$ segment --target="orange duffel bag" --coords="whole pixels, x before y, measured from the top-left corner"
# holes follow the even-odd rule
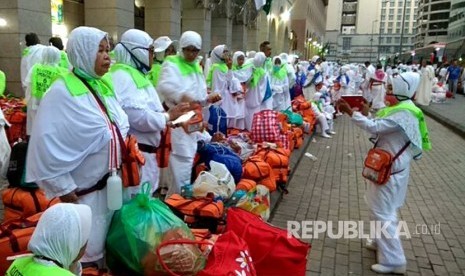
[[[214,202],[211,198],[207,198],[187,199],[178,194],[174,194],[165,199],[165,203],[177,211],[186,216],[195,217],[206,217],[218,219],[222,218],[224,214],[224,205],[222,201]]]
[[[255,155],[261,157],[264,161],[270,165],[273,170],[276,181],[282,183],[287,181],[288,176],[290,172],[289,165],[289,160],[290,152],[283,148],[262,148],[257,151]]]
[[[25,140],[26,140],[26,117],[27,117],[26,113],[20,110],[15,110],[9,114],[5,114],[5,118],[10,124],[10,125],[6,130],[7,138],[10,145],[14,145],[12,144],[20,139]]]
[[[169,157],[172,149],[171,142],[171,127],[167,126],[161,133],[161,137],[159,145],[156,152],[156,156],[159,169],[160,168],[167,168],[169,163]]]
[[[5,222],[0,225],[0,275],[4,275],[9,267],[13,261],[7,260],[7,257],[28,253],[27,247],[30,239],[33,233],[42,213],[38,213],[25,219],[16,219],[10,220]]]
[[[256,181],[252,180],[253,179],[248,179],[242,178],[236,186],[236,190],[242,190],[247,192],[255,188],[256,188],[257,184]]]
[[[263,160],[260,156],[255,155],[250,157],[244,162],[243,167],[243,173],[242,177],[245,178],[254,180],[258,184],[264,185],[272,192],[276,190],[276,179],[273,170],[269,164]]]
[[[38,188],[34,189],[12,188],[6,188],[2,193],[2,200],[5,207],[4,212],[4,221],[8,221],[14,219],[25,218],[44,211],[51,206],[55,204],[60,202],[59,198],[54,198],[50,200],[47,199],[44,191]]]
[[[301,147],[303,143],[303,131],[301,127],[293,127],[292,130],[294,134],[293,138],[294,140],[294,149],[297,149]]]

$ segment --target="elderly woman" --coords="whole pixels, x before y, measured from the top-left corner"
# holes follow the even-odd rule
[[[338,102],[340,110],[352,117],[352,121],[358,126],[373,135],[376,147],[388,152],[393,156],[399,156],[393,161],[390,178],[386,184],[382,185],[369,181],[365,197],[370,211],[372,220],[379,221],[389,235],[381,234],[381,237],[367,243],[367,248],[377,251],[377,264],[372,265],[372,270],[378,273],[393,273],[404,274],[406,270],[406,260],[400,239],[396,231],[398,227],[397,211],[404,203],[408,185],[411,160],[419,158],[423,150],[429,150],[431,146],[422,111],[411,101],[420,80],[418,73],[408,72],[391,78],[393,94],[399,102],[378,111],[376,119],[370,119],[366,117],[369,108],[366,104],[362,113],[353,111],[347,103],[342,100]]]
[[[239,80],[234,75],[232,68],[232,61],[229,55],[229,51],[225,45],[218,45],[211,51],[211,58],[212,64],[210,68],[210,71],[207,76],[207,85],[211,90],[211,92],[220,94],[222,98],[221,106],[225,112],[227,117],[227,122],[228,128],[244,129],[244,101],[242,93],[242,87]]]
[[[31,255],[18,258],[12,264],[6,273],[6,276],[27,275],[57,275],[64,276],[81,275],[81,266],[79,261],[83,255],[91,232],[92,212],[88,206],[80,204],[59,203],[46,210],[41,217],[32,235],[28,248],[32,253]]]
[[[165,61],[162,66],[157,89],[165,98],[165,104],[170,108],[182,102],[187,102],[193,105],[207,106],[210,103],[218,101],[221,98],[216,94],[207,95],[207,88],[204,76],[201,68],[196,59],[201,48],[202,42],[201,36],[197,33],[192,31],[187,31],[182,34],[179,43],[181,50],[180,54],[166,57]],[[205,130],[187,132],[183,127],[173,129],[171,138],[172,144],[172,151],[170,156],[169,165],[174,177],[174,180],[168,190],[167,195],[175,193],[180,193],[181,186],[190,184],[192,167],[197,148],[197,141],[202,140],[210,141],[211,137]]]
[[[42,48],[41,53],[41,57],[29,72],[25,82],[26,84],[27,117],[27,134],[30,135],[32,130],[33,122],[41,101],[47,90],[58,75],[66,73],[68,70],[59,66],[60,60],[60,52],[55,46],[47,46]]]
[[[67,48],[70,62],[73,66],[74,70],[61,76],[52,84],[37,113],[30,140],[27,157],[26,182],[36,182],[45,192],[48,198],[59,197],[64,202],[73,202],[89,205],[93,211],[91,236],[83,260],[85,262],[103,261],[105,238],[113,213],[107,207],[107,191],[106,184],[110,172],[116,177],[116,172],[120,165],[121,157],[118,131],[124,139],[129,128],[128,119],[115,97],[111,82],[102,77],[109,69],[110,63],[107,33],[95,28],[87,27],[78,27],[70,33]]]
[[[187,103],[176,106],[165,112],[160,102],[154,87],[150,81],[146,79],[145,75],[151,66],[153,58],[153,39],[145,32],[140,30],[132,29],[123,33],[120,43],[116,45],[114,50],[116,62],[112,67],[110,71],[114,86],[114,90],[119,103],[128,116],[130,126],[129,133],[135,135],[138,141],[138,147],[142,151],[145,158],[145,164],[141,170],[141,183],[150,182],[153,193],[158,188],[159,178],[159,172],[155,153],[160,141],[161,133],[165,128],[169,121],[174,120],[181,115],[182,108],[188,110],[189,106]],[[125,199],[128,200],[138,194],[140,190],[139,186],[129,187],[125,189]]]

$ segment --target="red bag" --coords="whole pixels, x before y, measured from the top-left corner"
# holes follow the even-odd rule
[[[169,157],[172,149],[171,142],[171,127],[166,127],[161,133],[161,138],[160,143],[158,149],[157,147],[156,156],[159,169],[160,168],[167,168],[169,164]]]
[[[19,139],[26,140],[26,113],[20,110],[14,110],[13,112],[9,114],[5,113],[5,118],[11,125],[10,127],[6,128],[6,132],[8,140],[11,146],[15,142],[19,140]]]
[[[275,276],[291,275],[296,276],[305,275],[306,271],[307,257],[311,246],[293,237],[289,238],[287,231],[273,226],[264,222],[262,219],[255,215],[239,208],[229,208],[227,216],[227,231],[231,231],[235,233],[240,237],[248,244],[253,262],[258,275]]]
[[[199,272],[196,276],[219,276],[217,275],[228,276],[244,275],[251,276],[258,275],[255,270],[253,261],[249,253],[250,252],[248,248],[247,243],[233,232],[229,231],[220,236],[213,247],[212,251],[209,255],[205,269]]]
[[[279,141],[281,133],[285,126],[282,125],[282,116],[277,116],[281,113],[271,110],[264,110],[254,114],[253,118],[251,134],[252,138],[255,143],[268,142],[275,142]]]

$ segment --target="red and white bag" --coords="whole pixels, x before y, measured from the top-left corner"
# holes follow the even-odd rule
[[[251,136],[255,143],[268,142],[279,142],[283,127],[279,117],[279,113],[275,111],[271,110],[264,110],[254,114],[252,125]]]

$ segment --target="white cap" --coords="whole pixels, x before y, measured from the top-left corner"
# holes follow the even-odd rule
[[[162,37],[158,37],[153,43],[155,53],[156,52],[164,52],[172,43],[176,49],[178,44],[176,40],[172,41],[169,37],[165,36],[160,36]]]

